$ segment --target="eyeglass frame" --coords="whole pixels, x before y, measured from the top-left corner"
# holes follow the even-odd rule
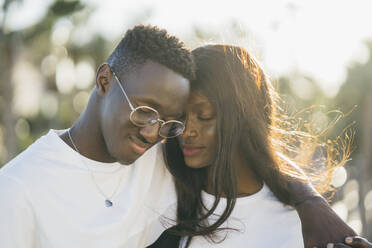
[[[121,90],[125,98],[126,99],[131,110],[131,112],[129,116],[130,121],[135,125],[139,127],[144,127],[153,125],[159,122],[160,126],[158,130],[158,135],[162,137],[163,138],[172,138],[176,137],[180,135],[184,132],[185,128],[185,124],[182,122],[177,120],[173,120],[165,121],[159,118],[160,114],[157,110],[151,107],[143,105],[135,107],[134,107],[124,89],[122,85],[120,80],[114,71],[113,71],[108,63],[103,63],[107,65],[108,65]],[[141,108],[145,108],[155,112],[157,116],[156,120],[154,119],[155,122],[144,125],[140,125],[134,121],[133,122],[132,116],[134,112]],[[161,134],[160,131],[163,126],[169,123],[177,123],[182,125],[182,131],[177,135],[168,137]]]

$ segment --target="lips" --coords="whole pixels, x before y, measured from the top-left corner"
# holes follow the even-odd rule
[[[189,145],[182,145],[182,149],[184,156],[193,156],[198,154],[205,148],[201,146]]]
[[[131,143],[131,145],[134,151],[139,154],[143,154],[147,149],[149,149],[150,146],[147,144],[145,144],[136,138],[132,136],[130,136],[129,139]]]

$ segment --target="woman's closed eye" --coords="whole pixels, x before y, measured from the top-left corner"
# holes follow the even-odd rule
[[[211,120],[215,118],[215,115],[213,114],[199,114],[198,117],[199,120],[203,121],[207,121]]]

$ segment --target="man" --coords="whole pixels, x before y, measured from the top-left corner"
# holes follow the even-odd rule
[[[96,84],[85,111],[69,131],[51,131],[1,169],[0,178],[0,247],[91,247],[143,247],[150,244],[159,236],[163,228],[157,218],[159,214],[175,200],[171,178],[163,165],[162,154],[158,148],[150,149],[161,139],[168,136],[171,127],[181,134],[183,127],[182,119],[189,92],[189,81],[194,75],[194,65],[190,53],[178,39],[157,28],[141,26],[136,26],[126,34],[105,63],[99,67],[96,78]],[[148,113],[152,114],[152,125],[141,123]],[[164,137],[159,136],[160,129]],[[134,110],[140,106],[146,107]]]
[[[96,84],[84,113],[69,130],[51,130],[0,170],[0,247],[48,247],[90,248],[107,247],[113,248],[126,247],[145,247],[154,242],[165,229],[160,216],[173,211],[176,198],[171,177],[165,168],[160,146],[153,146],[162,139],[179,135],[183,130],[183,115],[190,89],[188,81],[194,79],[194,64],[190,53],[178,39],[155,27],[139,25],[128,31],[105,63],[99,67],[96,77]],[[331,222],[341,229],[328,241],[340,241],[340,234],[346,234],[344,225],[318,197],[314,197],[315,192],[297,190],[297,186],[292,188],[300,203],[298,207],[299,215],[306,218],[309,211],[317,212],[317,207],[323,209],[323,217],[331,216]],[[316,222],[310,217],[303,226],[310,234],[305,239],[316,237],[315,227],[322,227],[323,221]]]

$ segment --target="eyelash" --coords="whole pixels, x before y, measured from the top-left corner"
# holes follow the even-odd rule
[[[198,119],[202,121],[208,121],[213,119],[215,117],[211,116],[213,117],[204,118],[200,116],[198,116]]]

